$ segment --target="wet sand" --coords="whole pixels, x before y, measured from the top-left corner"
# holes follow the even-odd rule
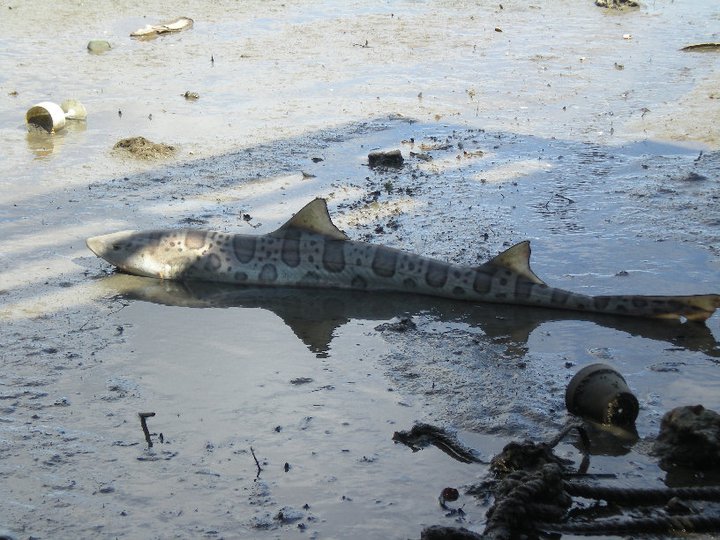
[[[48,11],[41,2],[0,3],[0,133],[4,146],[0,167],[0,222],[4,236],[0,257],[0,475],[7,492],[0,504],[0,524],[19,538],[95,537],[110,538],[272,538],[306,534],[312,538],[418,538],[424,525],[460,525],[482,532],[487,503],[462,495],[466,516],[460,524],[439,507],[436,497],[446,485],[461,488],[486,476],[486,466],[456,463],[435,448],[416,453],[392,442],[392,433],[423,420],[458,431],[463,441],[488,458],[511,439],[549,439],[565,424],[564,386],[576,370],[597,360],[612,363],[623,373],[642,404],[637,429],[643,441],[622,455],[593,455],[591,472],[614,473],[625,485],[662,485],[665,476],[648,452],[665,410],[695,402],[718,410],[718,315],[701,328],[498,308],[334,294],[216,298],[206,291],[181,293],[118,276],[84,247],[84,238],[118,229],[187,226],[260,234],[271,231],[316,195],[329,198],[333,218],[350,236],[474,266],[518,240],[532,239],[534,272],[553,285],[585,293],[688,294],[718,291],[720,232],[718,54],[679,52],[681,46],[713,39],[720,10],[701,1],[683,4],[656,2],[635,11],[615,14],[586,3],[558,2],[551,6],[513,2],[483,7],[468,3],[195,3],[169,14],[159,3],[120,2],[113,10],[61,1]],[[85,103],[89,119],[52,136],[27,133],[22,118],[36,101],[72,98]],[[138,136],[176,147],[174,157],[140,161],[112,149],[118,140]],[[181,15],[195,19],[193,29],[145,42],[129,38],[132,30]],[[401,171],[375,171],[366,166],[370,150],[397,148],[407,160]],[[398,333],[378,325],[409,315],[418,328]],[[114,48],[99,56],[84,49],[90,39],[108,39]],[[137,414],[148,411],[154,447],[148,449]],[[560,452],[575,460],[578,451],[569,443]],[[251,446],[263,469],[258,477]]]

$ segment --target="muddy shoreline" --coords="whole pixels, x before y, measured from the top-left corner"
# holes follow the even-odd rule
[[[619,14],[563,1],[552,7],[503,2],[503,8],[456,4],[341,5],[294,2],[268,7],[261,3],[187,4],[194,28],[143,43],[129,39],[130,31],[168,17],[161,5],[124,3],[114,14],[62,2],[53,13],[4,2],[0,22],[6,76],[0,80],[0,129],[7,152],[0,164],[2,247],[0,251],[0,474],[7,492],[0,504],[0,525],[18,538],[90,537],[117,538],[288,538],[418,538],[423,527],[442,523],[482,531],[488,502],[464,494],[463,488],[487,476],[487,466],[455,462],[433,447],[416,453],[393,442],[392,435],[420,421],[446,427],[485,459],[514,439],[548,440],[566,423],[563,388],[577,368],[596,361],[610,362],[624,374],[640,401],[639,444],[618,454],[599,453],[591,459],[591,473],[613,473],[622,484],[637,486],[672,484],[648,452],[664,411],[696,402],[718,410],[718,315],[701,328],[588,318],[514,309],[458,306],[414,299],[278,293],[228,298],[205,289],[178,299],[173,290],[122,279],[84,247],[84,238],[118,229],[189,226],[256,234],[272,231],[312,197],[327,197],[334,221],[351,237],[470,265],[479,264],[518,240],[532,240],[534,271],[551,285],[586,293],[687,294],[717,292],[720,267],[720,153],[718,143],[717,55],[679,53],[680,46],[703,40],[720,17],[718,10],[698,2],[693,12],[665,2]],[[30,137],[22,124],[24,110],[36,101],[76,97],[89,107],[86,125],[50,137]],[[137,136],[177,147],[175,157],[143,162],[111,152],[118,139]],[[370,169],[368,153],[399,148],[405,161],[401,169]],[[461,488],[462,521],[439,508],[437,496],[447,486]],[[103,37],[114,47],[101,55],[88,55],[86,41]],[[147,425],[155,445],[149,449],[137,413],[153,411]],[[27,30],[42,21],[59,23],[43,38]],[[385,325],[407,316],[415,326],[401,333]],[[563,457],[578,459],[572,439],[558,448]],[[201,94],[195,102],[181,97],[188,90]]]

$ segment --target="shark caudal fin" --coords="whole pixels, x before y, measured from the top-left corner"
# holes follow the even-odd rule
[[[546,284],[530,269],[530,254],[531,256],[530,242],[526,240],[519,243],[511,247],[483,265],[493,266],[506,268],[532,282],[538,284]]]
[[[593,303],[597,312],[665,319],[685,319],[689,321],[704,322],[715,313],[716,309],[720,307],[720,295],[714,294],[706,295],[668,296],[600,296],[593,297]]]
[[[317,198],[306,205],[289,220],[270,235],[282,235],[288,229],[294,228],[306,230],[315,233],[325,235],[337,240],[349,240],[349,237],[336,226],[332,221],[328,212],[326,200],[321,198]]]
[[[657,299],[664,300],[668,308],[668,316],[675,318],[684,318],[690,321],[700,322],[704,322],[715,313],[716,309],[720,307],[720,295],[714,294],[708,295],[675,296],[669,297],[656,297]]]

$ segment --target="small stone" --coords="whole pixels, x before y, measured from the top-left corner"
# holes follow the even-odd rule
[[[706,409],[701,405],[674,408],[665,414],[662,419],[659,433],[652,452],[660,458],[660,465],[664,470],[677,465],[699,470],[720,469],[720,414],[712,410]]]
[[[404,161],[400,150],[393,150],[385,152],[381,151],[370,152],[368,155],[368,163],[371,168],[381,167],[392,168],[402,168]]]
[[[108,41],[104,40],[90,40],[87,46],[88,51],[93,54],[101,54],[111,50],[112,46]]]

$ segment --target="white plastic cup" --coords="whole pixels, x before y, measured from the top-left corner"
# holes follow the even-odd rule
[[[66,123],[66,114],[60,106],[52,102],[41,102],[31,107],[26,114],[26,123],[30,126],[38,127],[43,129],[49,133],[54,133],[64,128]]]

